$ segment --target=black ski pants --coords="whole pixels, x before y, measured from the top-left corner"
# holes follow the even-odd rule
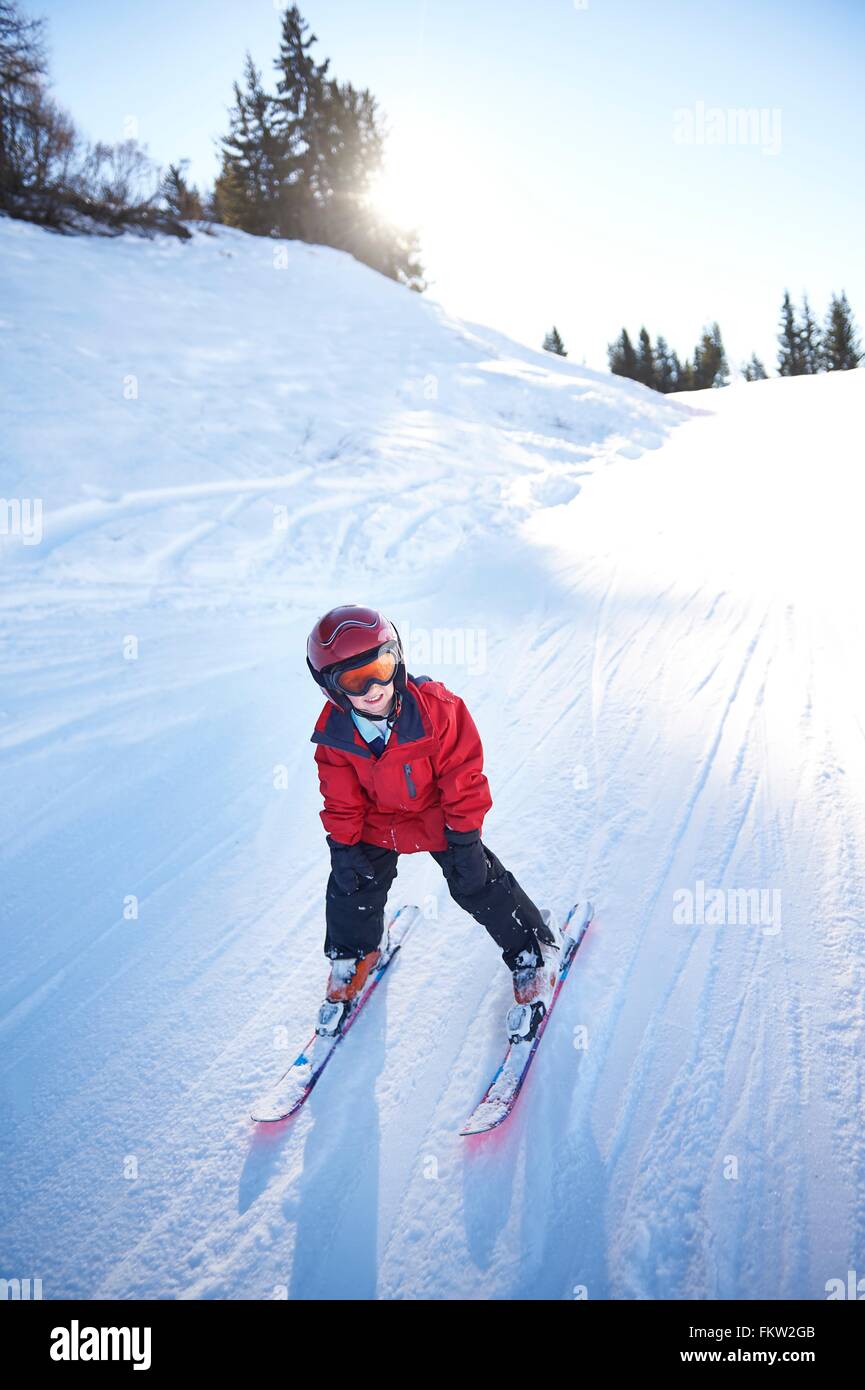
[[[549,941],[550,934],[538,909],[511,874],[488,847],[483,845],[487,868],[486,883],[477,893],[465,894],[454,883],[450,851],[429,851],[442,869],[453,900],[484,927],[499,948],[506,963],[512,969],[520,952],[528,948],[540,963],[537,940]],[[398,852],[361,841],[361,847],[375,870],[375,878],[353,893],[340,890],[331,872],[326,888],[326,930],[325,953],[329,958],[356,957],[376,949],[382,937],[387,895],[397,874]]]

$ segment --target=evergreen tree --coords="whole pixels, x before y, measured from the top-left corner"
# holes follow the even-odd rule
[[[368,250],[377,244],[383,248],[388,236],[376,213],[370,197],[373,180],[381,167],[384,139],[377,120],[377,104],[369,91],[329,82],[322,88],[323,117],[319,134],[320,153],[316,196],[317,218],[320,239],[332,246],[347,250],[379,268],[380,255]]]
[[[827,316],[822,345],[824,369],[830,371],[855,369],[862,363],[863,357],[853,316],[846,294],[843,290],[840,297],[833,294]]]
[[[169,213],[181,220],[201,220],[205,217],[202,202],[197,187],[190,187],[186,179],[186,171],[189,161],[181,160],[177,165],[171,163],[161,182],[160,191],[163,201]]]
[[[690,369],[687,359],[683,365],[675,351],[672,353],[673,371],[675,385],[673,389],[679,391],[690,389]]]
[[[358,90],[350,83],[342,85],[332,82],[324,90],[324,127],[326,135],[326,149],[320,162],[328,196],[339,190],[350,192],[360,203],[368,199],[373,181],[381,169],[384,150],[384,136],[379,121],[377,103],[368,89]]]
[[[722,388],[729,384],[729,365],[719,325],[716,320],[712,326],[710,338],[713,357],[716,365],[712,383],[713,387]]]
[[[637,380],[651,389],[656,389],[656,367],[653,348],[650,337],[645,327],[642,325],[639,336],[639,345],[637,353]]]
[[[230,131],[223,141],[223,161],[215,192],[221,219],[224,223],[255,234],[273,235],[279,232],[281,200],[287,162],[284,144],[274,121],[273,99],[265,91],[250,54],[247,54],[244,72],[245,87],[234,84],[235,104],[230,113]]]
[[[248,192],[246,180],[237,164],[227,159],[223,153],[222,170],[215,180],[210,211],[214,221],[229,226],[244,227],[251,219]]]
[[[277,72],[276,128],[287,159],[287,165],[280,222],[283,235],[313,241],[325,241],[323,223],[332,185],[332,174],[327,165],[331,128],[336,115],[336,103],[327,74],[330,60],[318,63],[310,51],[318,39],[294,4],[283,15],[279,54],[274,64]]]
[[[705,329],[695,350],[690,376],[690,389],[708,389],[714,387],[722,387],[728,383],[729,371],[719,326],[716,321],[710,329]]]
[[[804,295],[802,312],[799,327],[799,339],[803,374],[815,374],[822,370],[823,358],[820,331],[811,311],[807,295]]]
[[[376,101],[368,91],[332,82],[323,89],[324,109],[327,115],[325,152],[320,164],[321,172],[317,222],[320,237],[327,244],[349,252],[364,263],[415,290],[425,289],[417,230],[390,225],[378,213],[371,196],[373,180],[381,167],[385,139],[378,120]]]
[[[687,391],[699,388],[696,378],[696,370],[690,359],[686,357],[684,363],[679,362],[678,358],[674,355],[677,371],[677,390],[682,391]]]
[[[675,354],[670,352],[666,339],[662,336],[658,336],[654,351],[655,370],[657,389],[664,394],[679,390],[678,382],[679,364]]]
[[[563,341],[556,327],[554,325],[550,332],[546,334],[543,344],[543,350],[556,354],[563,357],[567,357],[567,352],[564,346]]]
[[[764,365],[760,359],[754,353],[749,361],[743,366],[742,371],[745,380],[749,382],[754,381],[768,379],[768,375]]]
[[[636,353],[626,328],[623,328],[619,337],[616,341],[608,346],[608,359],[611,373],[636,380],[638,363]]]
[[[778,362],[778,374],[783,377],[799,375],[803,373],[803,352],[800,334],[789,292],[785,290],[781,314],[780,330],[778,336],[779,345]]]

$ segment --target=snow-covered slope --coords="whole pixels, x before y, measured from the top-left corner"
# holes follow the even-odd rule
[[[13,504],[42,499],[42,533],[0,535],[3,981],[0,990],[3,1104],[0,1276],[42,1277],[45,1297],[575,1297],[825,1297],[825,1281],[865,1267],[863,815],[861,373],[746,385],[672,400],[465,324],[336,252],[223,232],[188,243],[60,239],[20,223],[0,222],[2,382],[0,497]],[[377,603],[406,631],[412,669],[438,675],[465,697],[483,734],[495,802],[484,836],[539,901],[557,908],[590,893],[599,909],[515,1117],[500,1134],[468,1143],[455,1136],[497,1057],[510,980],[487,935],[453,905],[429,856],[403,858],[392,901],[421,901],[426,921],[296,1124],[256,1133],[247,1105],[303,1038],[323,985],[322,898],[327,862],[309,734],[319,704],[303,663],[305,635],[318,612],[345,601]],[[688,925],[677,919],[699,886],[766,892],[767,911],[749,924]]]

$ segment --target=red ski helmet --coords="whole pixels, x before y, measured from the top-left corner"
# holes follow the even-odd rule
[[[396,668],[393,677],[397,690],[404,691],[406,678],[403,650],[397,629],[380,611],[357,605],[344,605],[332,609],[317,621],[310,634],[307,645],[307,664],[313,677],[331,703],[348,713],[352,703],[334,680],[335,674],[343,667],[359,666],[366,660],[373,660],[382,646],[389,643],[396,656]]]

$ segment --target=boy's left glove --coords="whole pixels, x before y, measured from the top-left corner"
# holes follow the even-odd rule
[[[328,835],[326,839],[331,852],[331,860],[333,876],[340,890],[348,895],[359,891],[360,887],[368,886],[375,879],[375,870],[359,844],[349,845],[338,842]]]
[[[445,836],[448,842],[451,871],[450,875],[457,890],[466,895],[477,893],[485,886],[487,877],[487,862],[478,830],[459,832],[446,827]]]

